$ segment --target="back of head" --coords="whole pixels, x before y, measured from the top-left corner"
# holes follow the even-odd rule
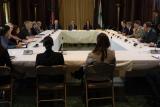
[[[104,33],[100,33],[97,37],[97,43],[95,49],[94,48],[93,53],[100,54],[101,54],[101,61],[105,61],[104,60],[107,56],[107,50],[110,46],[110,42],[108,36]]]
[[[54,44],[53,39],[49,36],[48,36],[44,38],[43,42],[43,46],[48,50],[48,49],[52,49],[52,47]]]
[[[100,33],[97,37],[97,46],[100,48],[104,47],[106,49],[110,47],[110,42],[108,36],[104,33]]]

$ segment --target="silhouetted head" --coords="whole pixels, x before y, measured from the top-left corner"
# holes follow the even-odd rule
[[[54,44],[53,40],[50,36],[46,36],[48,37],[45,37],[43,41],[43,45],[47,50],[52,49],[52,47]]]

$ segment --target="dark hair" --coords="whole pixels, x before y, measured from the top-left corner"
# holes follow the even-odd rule
[[[147,27],[152,27],[152,22],[145,22],[144,25],[145,23]]]
[[[141,21],[139,20],[135,20],[134,23],[140,25],[141,25]]]
[[[95,49],[94,48],[93,53],[97,54],[101,54],[101,61],[105,61],[104,60],[107,56],[107,50],[110,46],[110,42],[108,36],[104,33],[100,33],[97,37],[97,43]]]
[[[10,30],[10,27],[7,25],[3,26],[0,30],[0,35],[3,36]]]
[[[17,34],[17,29],[20,28],[16,25],[14,25],[13,29],[11,33],[11,34],[15,36],[19,34]]]
[[[43,46],[47,49],[51,49],[53,45],[54,45],[53,40],[50,36],[48,36],[44,38],[43,41]]]

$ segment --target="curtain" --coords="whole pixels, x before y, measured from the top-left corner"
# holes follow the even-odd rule
[[[154,0],[154,6],[153,4],[154,9],[160,11],[160,0]]]
[[[60,22],[64,28],[65,29],[67,29],[68,25],[70,24],[71,20],[74,20],[77,25],[78,29],[82,29],[84,24],[87,21],[85,20],[90,20],[91,24],[93,23],[94,6],[94,0],[59,0],[59,16]]]

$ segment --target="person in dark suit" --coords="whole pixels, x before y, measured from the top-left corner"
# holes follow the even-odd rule
[[[121,32],[125,37],[127,35],[128,31],[128,29],[126,25],[126,21],[124,19],[122,22],[121,20],[121,25],[122,29],[121,27]]]
[[[89,20],[88,19],[83,27],[84,30],[89,30],[93,28],[92,25],[91,25]]]
[[[37,35],[41,32],[38,28],[38,26],[36,22],[35,21],[32,25],[31,32],[32,35]]]
[[[20,30],[19,37],[19,38],[24,39],[26,39],[33,34],[31,34],[32,22],[30,21],[25,21],[24,23],[24,27]]]
[[[77,26],[73,20],[72,20],[69,26],[68,25],[68,30],[77,30]]]
[[[127,22],[127,26],[126,24],[127,30],[127,35],[132,35],[133,33],[133,31],[132,22]]]
[[[156,43],[158,38],[157,35],[157,34],[154,28],[152,28],[152,23],[150,22],[146,22],[146,24],[145,22],[143,26],[144,28],[144,34],[140,41],[142,42],[149,43]]]
[[[46,49],[47,50],[43,53],[37,55],[36,60],[36,66],[41,65],[47,66],[58,65],[64,65],[64,59],[62,53],[54,52],[52,49],[52,47],[54,43],[53,44],[53,39],[49,36],[48,36],[44,38],[43,43],[43,44]],[[62,75],[55,75],[57,76],[53,76],[52,79],[53,81],[60,82],[64,81],[64,76]],[[45,82],[51,81],[49,80],[52,78],[47,78],[49,77],[45,78]]]
[[[54,29],[55,30],[62,29],[60,23],[59,25],[59,21],[56,19],[55,21],[54,19],[54,24],[50,24],[49,29],[49,30]]]
[[[52,49],[52,47],[54,43],[53,44],[53,39],[50,37],[48,36],[44,38],[43,43],[43,44],[46,49],[47,50],[43,53],[37,55],[36,60],[36,66],[39,65],[51,66],[52,65],[63,65],[64,63],[64,59],[62,54],[57,52],[54,52]]]

